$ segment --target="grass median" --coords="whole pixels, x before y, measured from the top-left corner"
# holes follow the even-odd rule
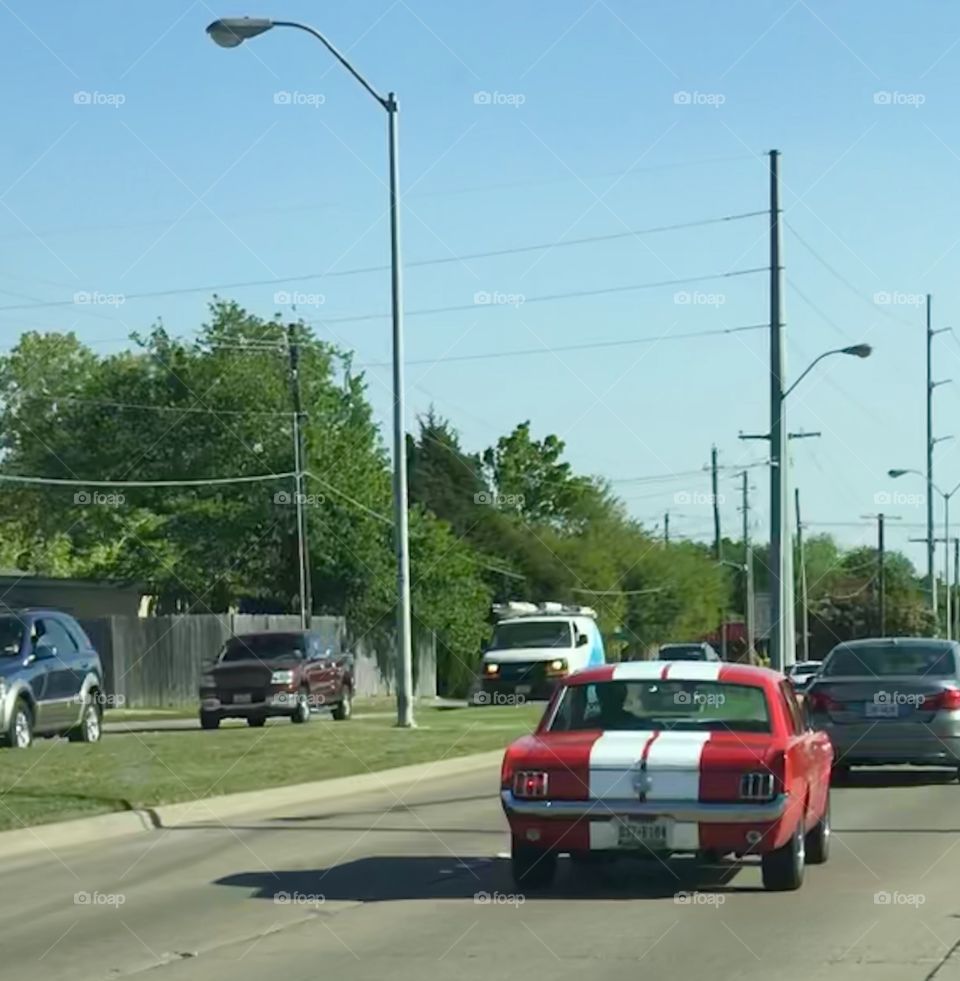
[[[216,731],[144,732],[105,736],[99,744],[87,745],[40,739],[28,750],[0,749],[0,831],[85,816],[350,775],[498,749],[535,727],[542,711],[542,705],[447,710],[421,707],[417,712],[417,730],[397,730],[389,718],[356,719],[342,723],[317,718],[304,727],[283,722],[259,729],[226,727]]]

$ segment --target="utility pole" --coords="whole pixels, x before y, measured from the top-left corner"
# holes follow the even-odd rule
[[[802,658],[805,662],[810,660],[809,647],[809,609],[807,585],[807,575],[803,537],[803,527],[801,519],[800,498],[799,488],[795,488],[796,531],[800,569],[801,607],[801,630]]]
[[[744,551],[744,625],[748,659],[754,654],[754,628],[755,618],[754,607],[753,554],[750,542],[749,523],[749,475],[745,469],[741,475],[741,486],[742,536]]]
[[[669,523],[670,521],[670,512],[666,510],[664,517],[664,536],[663,534],[664,547],[668,547],[670,543]]]
[[[711,449],[711,475],[714,529],[714,556],[717,562],[722,561],[722,546],[719,501],[718,474],[718,454],[715,444]]]
[[[770,543],[771,559],[770,564],[771,624],[770,651],[771,667],[780,672],[793,661],[793,638],[788,636],[789,608],[792,604],[791,547],[784,547],[784,540],[790,537],[784,526],[787,500],[787,447],[784,411],[784,365],[785,326],[783,322],[781,247],[782,241],[779,194],[779,152],[773,149],[769,152],[770,292],[770,361],[769,370],[770,392]]]
[[[295,495],[299,574],[299,598],[301,627],[307,629],[311,626],[312,596],[309,556],[309,547],[305,512],[304,483],[303,477],[305,453],[300,371],[300,349],[296,324],[289,324],[287,332],[291,385],[293,401],[293,428],[295,471]]]
[[[877,554],[878,558],[876,594],[877,600],[877,616],[878,636],[882,637],[886,636],[886,591],[885,568],[885,521],[890,520],[900,520],[899,516],[895,516],[880,513],[861,516],[865,519],[877,521]]]
[[[932,295],[927,293],[926,298],[926,447],[927,465],[926,469],[927,551],[928,586],[930,598],[930,606],[936,624],[938,605],[934,563],[935,559],[933,485],[933,442],[932,399],[934,386],[932,376],[932,344],[934,333],[932,327]]]
[[[960,596],[957,591],[960,581],[960,538],[954,538],[954,584],[953,582],[954,593],[955,627],[953,635],[956,638],[960,638]]]

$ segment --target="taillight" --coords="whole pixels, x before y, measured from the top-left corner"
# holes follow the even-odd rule
[[[811,712],[818,712],[839,711],[843,709],[843,705],[825,692],[814,691],[807,693],[806,698]]]
[[[776,782],[775,775],[768,771],[755,771],[744,774],[740,781],[739,795],[742,800],[764,801],[772,799],[776,792]]]
[[[513,792],[516,797],[523,798],[539,798],[546,797],[548,785],[548,774],[543,771],[518,771],[513,777]]]
[[[931,695],[926,696],[920,706],[922,710],[931,711],[953,711],[960,710],[960,689],[954,688],[948,688]]]

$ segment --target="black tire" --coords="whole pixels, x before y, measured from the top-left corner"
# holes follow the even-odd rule
[[[557,853],[514,840],[512,844],[511,857],[511,868],[513,880],[517,888],[535,889],[545,887],[551,884],[555,876],[557,864]]]
[[[266,716],[254,716],[252,717],[248,717],[246,721],[249,727],[259,728],[264,726],[266,721]]]
[[[850,765],[846,764],[835,763],[832,767],[831,772],[831,785],[837,784],[841,784],[849,780],[850,774]]]
[[[201,711],[199,716],[201,728],[205,730],[213,730],[219,728],[221,719],[219,715],[215,713],[210,713]]]
[[[818,865],[826,863],[829,857],[831,832],[830,813],[830,797],[828,792],[824,813],[819,821],[805,836],[805,860],[808,865]]]
[[[350,719],[352,715],[352,690],[348,687],[344,687],[342,692],[341,701],[335,704],[332,709],[332,715],[334,720],[341,721],[345,721]]]
[[[309,693],[307,689],[303,688],[298,692],[296,705],[290,720],[295,724],[305,724],[310,721],[311,715],[309,701]]]
[[[33,715],[30,705],[24,698],[20,697],[15,703],[6,732],[4,734],[5,742],[10,748],[21,749],[29,748],[33,741]]]
[[[68,739],[73,742],[94,743],[99,742],[102,734],[102,710],[99,693],[92,693],[91,697],[83,706],[80,723],[68,732]]]
[[[771,891],[794,891],[803,884],[805,865],[805,838],[801,824],[790,840],[781,848],[763,855],[761,861],[762,879],[764,888]]]

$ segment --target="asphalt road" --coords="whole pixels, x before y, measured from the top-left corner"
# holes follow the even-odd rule
[[[709,978],[713,981],[860,981],[958,981],[960,974],[960,785],[935,771],[867,771],[834,792],[835,837],[829,865],[807,869],[807,881],[797,894],[763,893],[757,866],[700,869],[682,862],[666,867],[624,863],[605,874],[578,876],[564,863],[552,894],[514,898],[506,862],[507,832],[496,797],[497,773],[490,771],[317,805],[268,820],[166,831],[78,852],[66,850],[5,865],[0,892],[0,962],[3,975],[41,981],[120,978],[149,971],[155,981],[313,981],[324,975],[361,981],[471,981],[475,979],[626,979]],[[698,891],[692,903],[677,903],[677,890]]]

